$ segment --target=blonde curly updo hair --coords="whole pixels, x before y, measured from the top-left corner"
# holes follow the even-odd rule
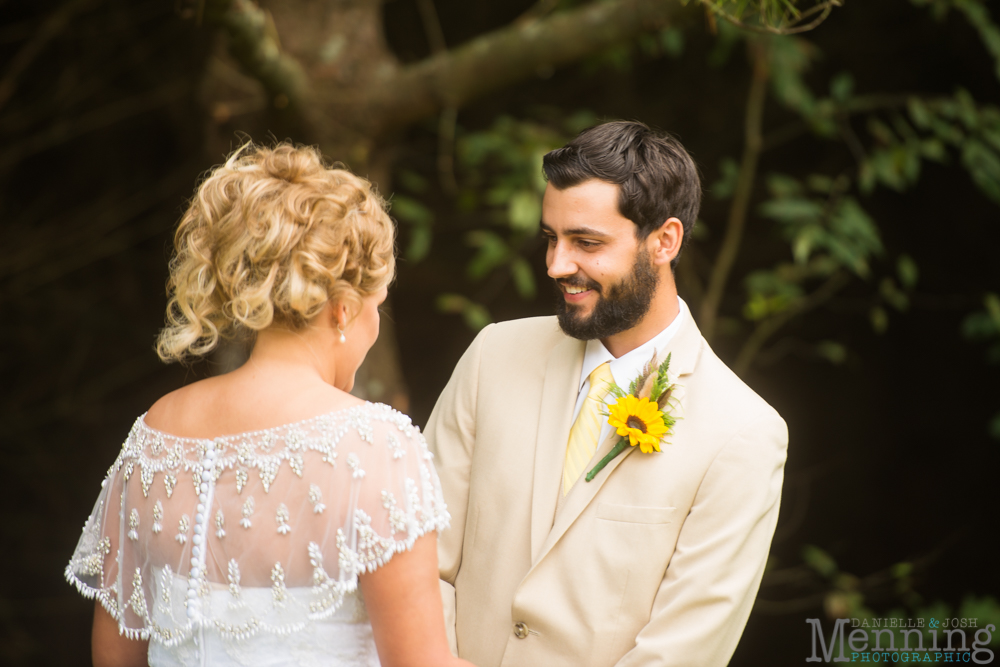
[[[385,203],[369,182],[344,169],[327,166],[317,149],[282,143],[270,148],[246,144],[210,173],[197,190],[176,231],[168,285],[167,324],[160,333],[155,349],[165,362],[180,361],[209,353],[223,337],[260,331],[274,324],[294,329],[302,328],[330,302],[345,303],[354,314],[361,308],[361,299],[389,284],[395,275],[394,226],[387,213]]]

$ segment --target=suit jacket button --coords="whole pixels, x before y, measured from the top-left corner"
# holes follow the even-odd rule
[[[528,635],[528,626],[523,622],[519,622],[514,625],[514,633],[517,638],[522,639],[526,638]]]

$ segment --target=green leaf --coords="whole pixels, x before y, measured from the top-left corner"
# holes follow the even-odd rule
[[[992,438],[1000,440],[1000,412],[994,416],[990,422],[989,427],[989,432]]]
[[[906,562],[901,562],[893,565],[890,569],[891,575],[897,579],[908,577],[913,573],[913,567],[912,563]]]
[[[721,67],[727,63],[737,43],[746,37],[744,32],[724,20],[718,23],[718,31],[715,43],[711,51],[708,56],[707,61],[710,67],[717,68]]]
[[[932,113],[927,105],[920,99],[916,97],[911,97],[908,101],[908,109],[910,117],[916,126],[922,129],[929,129],[933,119]]]
[[[674,27],[669,27],[660,31],[659,36],[659,43],[665,54],[672,58],[677,58],[682,55],[684,48],[684,33],[680,28]]]
[[[854,84],[853,76],[848,72],[841,72],[834,77],[830,84],[830,89],[831,97],[838,102],[845,103],[849,101],[853,92]]]
[[[898,141],[894,133],[886,124],[874,117],[869,117],[867,126],[870,134],[879,142],[885,145],[891,145],[897,143]]]
[[[463,318],[467,326],[474,331],[479,331],[493,321],[487,308],[482,305],[470,302],[462,312]]]
[[[427,225],[420,225],[414,227],[411,232],[410,241],[405,253],[406,258],[413,263],[419,262],[426,257],[431,247],[433,235],[431,227]]]
[[[862,162],[859,169],[859,189],[864,194],[869,194],[874,190],[877,180],[875,170],[871,160],[869,159]]]
[[[733,158],[727,157],[721,160],[719,164],[719,178],[711,187],[711,193],[716,199],[723,200],[729,199],[732,195],[735,189],[739,175],[739,165]]]
[[[958,117],[968,130],[976,130],[979,126],[979,113],[975,102],[970,93],[963,89],[959,89],[955,96],[955,100],[957,104]]]
[[[526,300],[530,300],[534,298],[536,293],[536,288],[534,274],[530,265],[527,260],[522,257],[516,257],[510,264],[510,268],[515,287],[519,295]]]
[[[944,144],[938,139],[934,138],[929,138],[922,141],[920,145],[921,149],[920,152],[923,157],[929,160],[937,162],[943,162],[946,158],[946,152]]]
[[[972,595],[964,597],[958,612],[960,618],[977,618],[977,627],[982,628],[989,624],[1000,627],[1000,605],[994,597],[990,596],[977,597]],[[995,646],[1000,642],[1000,637],[995,635],[989,646]]]
[[[834,181],[830,177],[819,174],[812,174],[807,177],[806,183],[809,189],[822,194],[828,194],[834,189]]]
[[[971,340],[988,340],[995,336],[1000,330],[987,312],[980,311],[971,313],[964,318],[962,325],[962,332],[964,337]]]
[[[808,69],[812,60],[818,53],[817,49],[804,39],[782,36],[771,39],[771,81],[775,97],[785,106],[797,112],[805,118],[810,119],[815,115],[816,99],[805,83],[802,76]]]
[[[818,355],[824,359],[835,365],[843,364],[847,359],[847,350],[842,344],[835,341],[828,340],[817,343],[815,348]]]
[[[875,306],[870,309],[869,316],[874,331],[878,334],[883,334],[887,330],[889,322],[888,315],[882,307],[878,306]]]
[[[817,243],[825,234],[821,226],[817,225],[809,225],[804,227],[801,231],[794,239],[792,245],[793,258],[797,263],[802,264],[806,263],[809,259],[811,253]]]
[[[996,202],[1000,204],[1000,156],[983,143],[974,139],[970,139],[965,142],[962,151],[962,161],[976,185],[986,194]]]
[[[776,198],[783,198],[792,197],[801,194],[803,191],[801,184],[797,179],[780,173],[772,173],[767,176],[767,187],[771,194]]]
[[[467,326],[474,331],[480,330],[492,321],[488,310],[482,305],[474,302],[462,295],[450,293],[438,295],[436,302],[437,309],[443,312],[461,314]]]
[[[877,226],[853,197],[843,197],[831,217],[829,225],[831,232],[825,239],[827,248],[838,261],[861,277],[867,276],[868,271],[868,259],[873,255],[881,254],[883,248]]]
[[[450,293],[439,294],[435,301],[435,305],[439,311],[447,313],[461,313],[465,306],[468,301],[466,297],[458,294]]]
[[[426,178],[411,170],[404,170],[399,172],[396,178],[402,187],[412,192],[419,194],[425,192],[428,186],[428,182]]]
[[[412,198],[397,194],[391,199],[391,212],[400,220],[418,225],[430,226],[433,222],[433,213],[420,202]]]
[[[897,260],[897,275],[902,285],[905,289],[912,290],[917,284],[919,277],[919,270],[915,261],[908,254],[902,254]]]
[[[536,192],[527,190],[518,190],[510,199],[507,210],[509,223],[513,229],[524,232],[530,235],[536,233],[539,227],[541,215],[541,198]]]
[[[903,312],[909,307],[909,300],[907,296],[896,287],[895,281],[891,278],[885,276],[880,283],[879,290],[881,296],[886,302],[898,311]]]
[[[995,293],[989,292],[984,297],[984,306],[988,315],[996,327],[999,332],[1000,330],[1000,297]]]
[[[475,230],[466,234],[466,244],[479,249],[467,266],[467,271],[470,278],[475,279],[480,279],[507,260],[510,251],[506,241],[494,232],[483,230]]]
[[[803,559],[808,566],[825,578],[830,578],[837,574],[838,569],[835,560],[826,552],[818,547],[811,545],[805,545],[802,550],[802,555]]]
[[[817,220],[823,215],[823,206],[815,201],[798,198],[787,198],[768,201],[761,204],[758,210],[762,216],[785,222],[808,222]]]

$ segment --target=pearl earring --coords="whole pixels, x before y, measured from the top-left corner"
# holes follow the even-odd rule
[[[346,338],[345,333],[341,326],[341,325],[338,324],[337,328],[340,333],[339,340],[340,344],[346,343]]]

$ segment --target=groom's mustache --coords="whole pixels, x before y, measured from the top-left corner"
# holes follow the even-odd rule
[[[567,278],[563,278],[555,280],[556,284],[566,287],[574,287],[588,289],[601,293],[601,285],[595,281],[581,276],[572,276]]]

